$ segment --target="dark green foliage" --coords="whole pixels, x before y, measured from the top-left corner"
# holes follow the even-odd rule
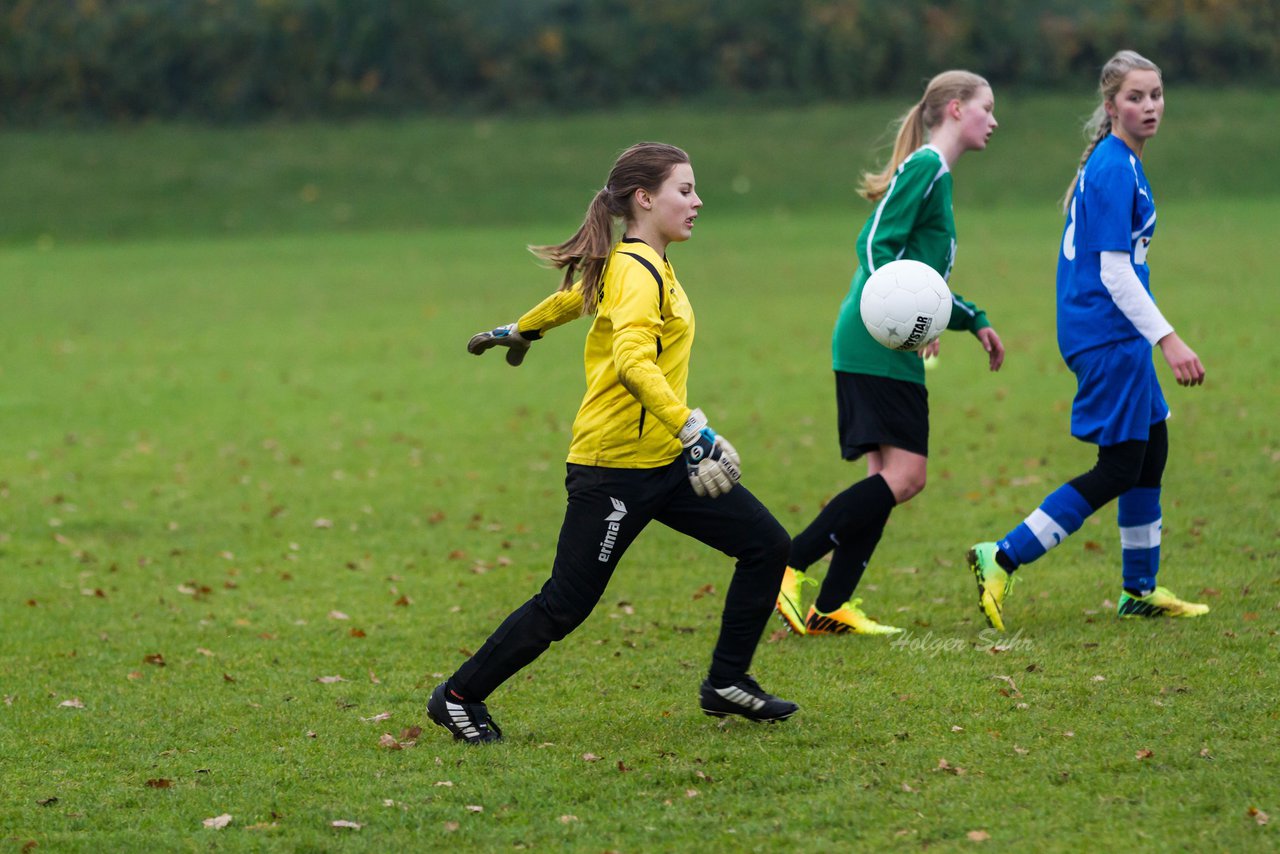
[[[1116,49],[1128,46],[1149,54],[1176,82],[1280,81],[1280,20],[1271,2],[1186,3],[1169,0],[948,0],[844,0],[798,3],[787,0],[240,0],[3,0],[0,4],[0,117],[18,122],[186,117],[217,121],[250,119],[267,115],[326,116],[429,110],[524,108],[582,108],[653,99],[730,99],[765,96],[810,99],[915,91],[923,79],[946,67],[967,67],[987,75],[995,85],[1080,85]]]

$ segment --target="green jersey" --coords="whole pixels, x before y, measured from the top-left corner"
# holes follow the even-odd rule
[[[896,352],[874,341],[862,322],[859,308],[864,282],[878,267],[896,259],[913,259],[930,265],[946,279],[950,276],[956,248],[956,233],[952,208],[952,177],[939,149],[927,144],[914,151],[900,165],[883,196],[857,238],[858,267],[838,316],[833,337],[833,365],[835,370],[924,383],[923,361],[916,352]],[[975,332],[990,325],[984,312],[953,291],[953,305],[948,329]]]

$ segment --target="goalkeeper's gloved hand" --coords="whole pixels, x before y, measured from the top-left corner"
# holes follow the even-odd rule
[[[507,347],[506,362],[512,366],[520,366],[532,342],[520,334],[515,322],[489,331],[478,333],[471,338],[467,345],[467,351],[475,355],[480,355],[490,348],[497,346]]]
[[[739,455],[729,442],[709,428],[706,417],[700,409],[694,409],[679,434],[690,482],[697,495],[715,498],[730,491],[741,478]]]

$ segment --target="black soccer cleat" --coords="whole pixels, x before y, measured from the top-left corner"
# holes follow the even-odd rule
[[[746,676],[726,688],[714,688],[708,679],[702,683],[700,691],[700,705],[705,714],[715,717],[724,717],[728,715],[737,715],[754,721],[768,722],[785,720],[799,710],[799,705],[774,696],[764,691],[752,677]]]
[[[502,741],[502,734],[500,729],[490,716],[484,703],[467,703],[458,701],[450,696],[446,687],[447,683],[441,683],[433,690],[427,705],[428,717],[434,722],[450,731],[455,739],[473,744]]]

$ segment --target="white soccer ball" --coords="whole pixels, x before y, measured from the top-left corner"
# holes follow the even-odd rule
[[[860,301],[860,313],[867,330],[876,341],[888,348],[901,351],[917,351],[938,338],[947,327],[951,316],[952,298],[948,286],[940,274],[927,264],[915,260],[901,259],[881,266],[865,282]]]

